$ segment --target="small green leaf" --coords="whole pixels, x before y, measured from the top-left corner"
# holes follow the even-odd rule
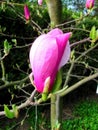
[[[83,23],[82,28],[85,29],[86,29],[85,25]]]
[[[59,130],[60,126],[60,123],[58,121],[57,119],[55,127],[57,130]]]
[[[48,94],[49,93],[42,93],[42,100],[45,101],[47,100]]]
[[[12,41],[16,47],[17,44],[17,40],[16,39],[12,39]]]
[[[96,28],[97,27],[93,26],[90,32],[90,38],[93,40],[97,39],[96,38]]]
[[[21,124],[21,127],[23,125],[24,121],[23,119],[20,124]]]
[[[6,116],[11,119],[15,117],[13,112],[11,112],[7,106],[8,105],[4,105],[4,109],[5,113]]]
[[[6,8],[5,7],[5,3],[3,2],[1,2],[1,8],[4,12]]]
[[[15,116],[17,118],[19,113],[18,110],[17,106],[14,104],[13,106],[12,104],[12,109]]]
[[[9,45],[8,40],[7,42],[7,38],[4,42],[4,53],[7,54],[8,54],[10,50],[12,47],[13,46]]]
[[[75,58],[75,52],[74,48],[71,52],[71,59],[74,60]]]

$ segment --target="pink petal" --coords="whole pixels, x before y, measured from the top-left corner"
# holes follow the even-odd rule
[[[42,5],[43,0],[38,0],[38,4],[41,5]]]
[[[40,36],[39,36],[34,42],[30,50],[30,54],[29,55],[30,59],[31,67],[32,68],[35,55],[38,47],[39,47],[40,43],[43,39],[44,38],[47,36],[44,34]]]
[[[57,28],[54,29],[47,33],[48,34],[54,37],[55,36],[62,34],[63,34],[62,30],[61,30]]]
[[[27,21],[28,19],[29,21],[30,15],[30,13],[27,5],[25,5],[24,8],[24,15]]]
[[[56,40],[52,38],[48,37],[50,38],[46,38],[42,40],[44,41],[40,42],[40,46],[37,47],[37,50],[35,46],[36,52],[37,53],[33,52],[35,53],[33,57],[33,60],[31,55],[30,57],[31,57],[32,66],[32,70],[34,74],[34,84],[36,84],[37,89],[40,93],[41,92],[43,91],[45,79],[50,76],[51,80],[51,84],[50,82],[51,85],[49,89],[51,89],[52,84],[53,85],[55,77],[57,70],[57,66],[58,52],[58,48],[56,42]],[[33,49],[32,52],[34,49],[33,47]]]
[[[95,1],[96,0],[86,0],[86,5],[85,5],[87,9],[89,9],[93,8]]]
[[[69,43],[69,41],[68,41],[65,49],[61,60],[59,65],[58,70],[67,63],[70,57],[70,53],[71,51]]]
[[[58,35],[56,38],[58,46],[59,54],[58,60],[60,61],[58,61],[59,63],[58,69],[61,69],[59,68],[66,64],[67,60],[68,61],[69,56],[70,52],[69,54],[70,50],[69,46],[68,41],[70,37],[71,33],[64,33],[66,34]],[[62,60],[66,59],[65,60],[65,61]],[[66,57],[65,55],[66,53]],[[67,49],[67,50],[66,51],[66,49]]]

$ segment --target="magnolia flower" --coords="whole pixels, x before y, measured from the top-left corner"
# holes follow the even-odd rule
[[[42,5],[43,0],[38,0],[38,4],[41,5]]]
[[[27,5],[25,5],[24,8],[24,15],[27,21],[28,20],[30,19],[30,13]]]
[[[85,5],[87,9],[91,9],[95,6],[94,5],[95,0],[86,0],[86,5]]]
[[[57,72],[59,71],[61,67],[65,65],[68,61],[70,56],[70,50],[69,39],[71,35],[71,33],[63,33],[60,29],[56,28],[57,29],[54,29],[48,33],[47,34],[43,34],[36,39],[32,45],[30,51],[30,62],[32,70],[34,77],[34,85],[36,88],[38,92],[42,93],[47,91],[45,87],[46,86],[48,86],[48,93],[52,89],[54,82],[55,81]]]

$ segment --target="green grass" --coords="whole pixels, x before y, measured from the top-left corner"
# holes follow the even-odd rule
[[[70,119],[63,120],[62,125],[62,129],[65,130],[98,130],[98,102],[93,100],[84,100],[86,101],[77,102],[79,103],[75,104],[72,114],[72,117],[74,118]],[[49,121],[50,119],[47,120],[45,116],[46,115],[42,116],[44,114],[41,111],[41,109],[38,109],[38,116],[37,114],[38,118],[37,123],[38,123],[36,127],[41,130],[48,130],[48,129],[50,130],[50,121]],[[31,109],[29,115],[30,115],[28,119],[32,129],[36,128],[35,127],[35,121],[36,123],[35,115],[36,117],[34,109],[32,111]]]
[[[70,119],[63,120],[62,125],[62,129],[65,130],[98,130],[98,102],[93,99],[94,100],[87,100],[79,102],[75,104],[72,112],[72,118]],[[50,119],[49,114],[50,114],[48,110],[50,108],[48,107],[44,108],[40,106],[39,108],[38,106],[36,110],[35,107],[33,107],[29,110],[28,115],[29,115],[27,119],[26,119],[30,126],[31,127],[27,130],[35,130],[35,127],[38,130],[50,130]],[[6,123],[5,127],[2,129],[2,127],[0,127],[0,130],[14,130],[12,129],[11,129],[14,125],[15,127],[15,122],[13,120],[10,124]],[[2,122],[0,122],[0,126],[2,126]],[[66,107],[65,110],[66,112]],[[14,129],[15,130],[15,128]]]
[[[49,129],[50,130],[50,121],[49,117],[46,117],[46,114],[44,110],[45,108],[42,107],[44,106],[40,107],[37,107],[37,111],[36,108],[35,110],[33,106],[33,108],[29,110],[29,114],[28,121],[30,125],[31,126],[29,130],[36,130],[34,129],[39,130],[48,130]],[[49,113],[48,114],[49,116]]]
[[[93,100],[91,101],[86,100],[86,101],[79,102],[79,103],[75,105],[73,112],[74,119],[73,117],[73,119],[69,119],[65,121],[63,121],[63,130],[98,130],[98,102]]]

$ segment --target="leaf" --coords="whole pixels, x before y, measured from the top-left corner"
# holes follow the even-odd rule
[[[83,23],[82,28],[85,29],[86,29],[85,25]]]
[[[60,126],[60,124],[57,119],[55,128],[58,130],[59,130]]]
[[[75,58],[75,52],[74,48],[71,52],[71,56],[70,56],[73,61]]]
[[[15,104],[13,105],[12,106],[13,112],[15,117],[17,118],[19,114],[17,106]]]
[[[6,8],[5,7],[5,3],[3,2],[1,2],[1,8],[4,12]]]
[[[12,47],[13,46],[9,45],[8,40],[7,42],[7,38],[4,42],[4,53],[7,54],[8,54],[10,50]]]
[[[12,39],[12,41],[16,47],[17,44],[17,40],[16,39]]]
[[[48,94],[49,93],[42,93],[42,100],[45,101],[47,100]]]
[[[11,112],[7,106],[8,105],[4,105],[4,109],[5,113],[6,116],[11,119],[15,117],[13,112]]]
[[[23,125],[24,121],[23,119],[20,124],[21,124],[21,127]]]
[[[97,27],[93,26],[90,32],[90,38],[93,40],[97,39],[96,38],[96,28]]]

